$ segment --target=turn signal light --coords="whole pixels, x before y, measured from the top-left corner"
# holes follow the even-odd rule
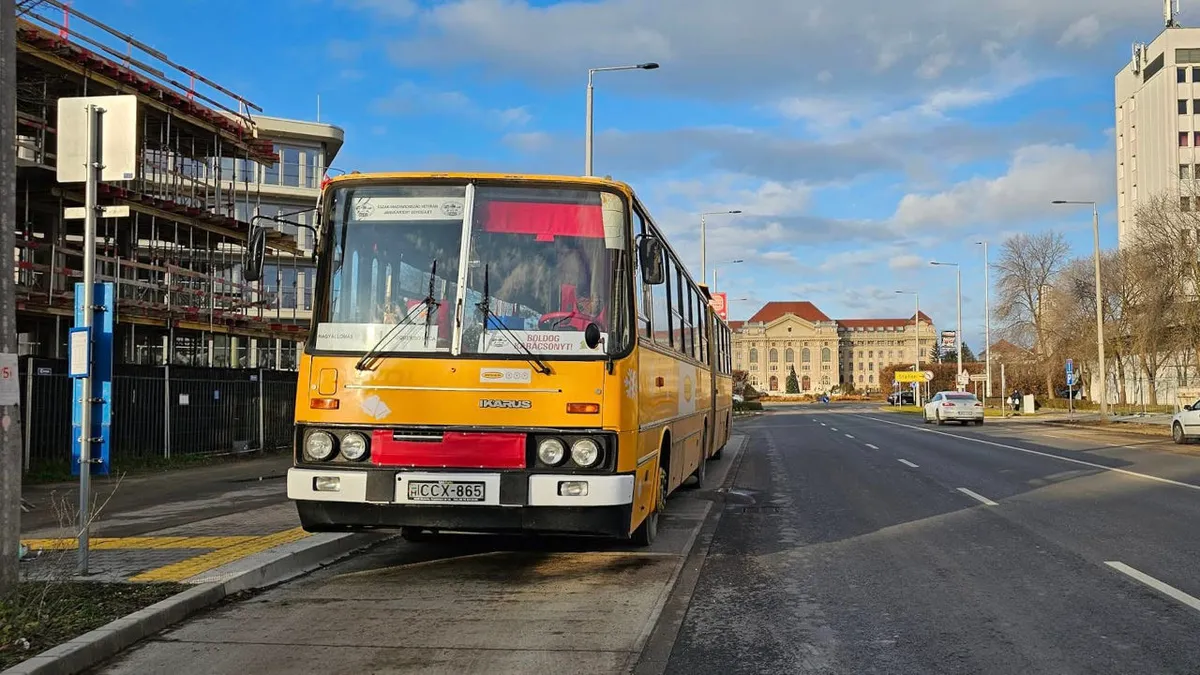
[[[310,408],[316,410],[334,410],[339,409],[340,405],[339,399],[335,398],[310,398]]]
[[[600,410],[600,407],[598,403],[567,403],[567,414],[598,414]]]

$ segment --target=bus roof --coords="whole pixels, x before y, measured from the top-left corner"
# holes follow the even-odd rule
[[[625,182],[614,180],[608,177],[510,173],[458,172],[381,172],[369,173],[354,172],[329,178],[327,184],[332,185],[342,181],[355,180],[384,180],[388,181],[403,180],[452,179],[470,180],[475,179],[543,182],[572,183],[602,187],[613,187],[632,193],[634,189]]]

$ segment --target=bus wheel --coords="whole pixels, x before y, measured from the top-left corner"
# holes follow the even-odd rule
[[[667,475],[665,467],[659,466],[659,478],[655,500],[654,510],[645,518],[632,537],[634,544],[639,547],[648,547],[656,540],[660,514],[665,508],[667,485]]]
[[[429,541],[433,537],[432,533],[428,532],[421,528],[413,527],[401,527],[400,531],[400,535],[405,541],[416,543]]]

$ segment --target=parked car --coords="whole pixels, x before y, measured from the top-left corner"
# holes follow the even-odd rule
[[[915,396],[913,390],[902,390],[904,391],[894,392],[889,395],[887,400],[890,405],[915,405]]]
[[[1200,400],[1186,406],[1174,415],[1171,423],[1173,440],[1177,444],[1184,444],[1200,436]]]
[[[967,424],[973,422],[977,425],[982,425],[984,421],[984,405],[975,395],[969,392],[949,391],[941,391],[934,395],[925,405],[923,409],[923,420],[926,424],[933,420],[940,425],[944,424],[948,421],[957,421]]]

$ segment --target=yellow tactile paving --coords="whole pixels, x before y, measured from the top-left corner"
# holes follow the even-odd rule
[[[97,550],[162,549],[220,549],[260,539],[260,536],[182,536],[178,537],[143,537],[93,538],[89,540],[89,548]],[[24,544],[32,550],[74,550],[77,546],[77,540],[73,538],[23,539]]]
[[[244,540],[195,557],[148,571],[132,577],[128,580],[138,582],[179,582],[207,571],[277,546],[293,542],[312,535],[298,527],[262,537],[239,538]],[[220,540],[239,539],[234,537],[212,537]]]

